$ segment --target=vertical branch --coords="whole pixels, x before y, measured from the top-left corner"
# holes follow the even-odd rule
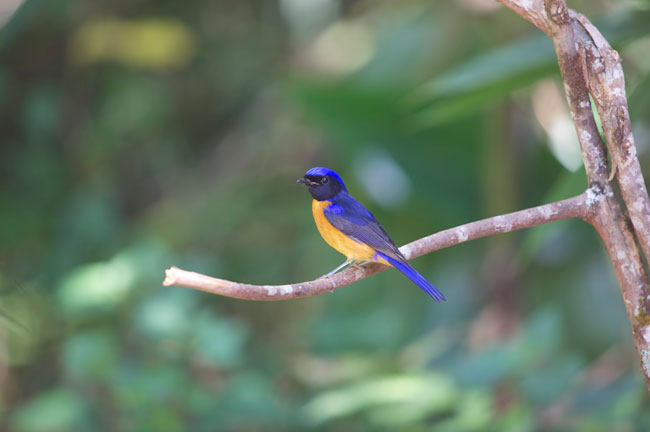
[[[589,89],[594,99],[600,117],[608,148],[612,161],[613,169],[616,174],[621,195],[629,214],[631,222],[646,259],[650,259],[650,200],[637,156],[632,134],[625,89],[625,81],[619,55],[609,44],[597,29],[582,14],[572,13],[584,29],[589,39],[581,43],[585,47]]]
[[[568,10],[564,1],[550,0],[546,5],[552,37],[556,51],[559,67],[563,78],[565,91],[571,114],[576,130],[581,148],[587,177],[590,185],[598,183],[602,186],[606,185],[608,176],[606,153],[605,147],[601,140],[592,112],[587,85],[584,79],[583,58],[583,52],[579,51],[575,41]]]
[[[630,169],[634,164],[638,169],[634,182],[639,178],[643,181],[635,151],[628,150],[634,147],[629,126],[626,102],[619,101],[618,107],[626,106],[623,110],[609,109],[619,96],[625,101],[625,93],[620,87],[608,88],[608,84],[622,85],[623,74],[620,68],[618,55],[611,54],[603,61],[593,52],[598,52],[595,45],[577,39],[573,25],[574,21],[564,0],[545,0],[546,11],[568,101],[580,143],[591,191],[600,197],[594,206],[595,211],[590,221],[594,226],[603,240],[615,270],[624,301],[627,314],[633,329],[635,344],[641,360],[643,373],[650,391],[650,328],[648,320],[650,309],[650,287],[642,256],[621,206],[615,196],[608,180],[606,152],[592,114],[588,88],[599,88],[601,92],[593,95],[599,109],[614,167],[618,166],[615,154],[624,159],[626,176],[630,175]],[[589,72],[594,76],[594,64],[600,64],[598,75],[601,80],[592,85]],[[648,199],[644,184],[636,193],[627,193],[636,199],[642,200],[637,195],[644,195]],[[625,139],[627,151],[616,144]],[[616,81],[608,80],[607,76],[616,77]]]
[[[603,241],[613,264],[633,333],[645,380],[650,391],[650,287],[642,253],[636,242],[635,233],[646,255],[650,259],[650,203],[637,158],[630,126],[625,96],[623,75],[618,55],[585,17],[568,9],[565,0],[498,0],[505,5],[538,27],[552,38],[555,48],[568,102],[582,151],[589,184],[587,192],[590,211],[586,219],[595,227]],[[621,195],[631,215],[628,220],[610,185],[607,165],[607,149],[612,159],[612,169],[617,171]],[[589,96],[590,91],[601,117],[607,148],[601,140],[591,109]]]

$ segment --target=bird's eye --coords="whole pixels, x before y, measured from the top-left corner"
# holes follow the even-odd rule
[[[329,180],[328,177],[323,177],[320,182],[322,183],[320,184],[324,184],[328,183]]]

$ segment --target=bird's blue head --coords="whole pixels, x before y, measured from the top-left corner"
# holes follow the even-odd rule
[[[321,201],[327,200],[332,198],[341,192],[347,192],[346,186],[340,176],[333,170],[323,167],[315,167],[308,170],[303,178],[300,179],[296,182],[305,184],[314,199]]]

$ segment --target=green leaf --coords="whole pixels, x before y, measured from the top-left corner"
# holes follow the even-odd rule
[[[106,378],[116,366],[118,361],[117,342],[114,335],[106,331],[89,330],[84,332],[73,333],[69,339],[63,344],[61,354],[61,364],[68,375],[78,378]]]
[[[514,42],[476,56],[454,67],[447,72],[425,84],[407,99],[407,103],[416,108],[419,107],[419,111],[414,117],[414,123],[419,126],[431,127],[451,120],[474,111],[485,105],[509,94],[514,90],[530,84],[556,70],[555,53],[552,43],[544,34]]]
[[[120,259],[114,259],[108,262],[90,264],[79,267],[69,274],[62,282],[59,289],[59,297],[62,307],[69,313],[81,314],[99,310],[109,310],[119,304],[126,296],[132,287],[136,271],[128,262]]]
[[[412,122],[417,127],[431,127],[471,113],[510,94],[515,90],[525,87],[545,76],[556,74],[558,70],[555,53],[552,42],[545,34],[538,35],[513,42],[480,54],[452,68],[447,72],[433,79],[410,95],[406,102],[417,110]],[[608,17],[606,21],[596,24],[613,46],[622,43],[630,39],[650,32],[650,28],[647,24],[650,14],[644,13],[635,13]]]
[[[68,389],[59,387],[43,392],[19,407],[17,411],[11,416],[11,424],[16,431],[23,432],[53,432],[62,431],[81,430],[81,422],[83,418],[85,409],[83,400],[80,396]]]
[[[387,376],[360,382],[337,390],[328,391],[320,394],[305,405],[301,413],[308,424],[316,425],[369,410],[373,411],[377,408],[388,409],[398,418],[393,418],[392,422],[403,416],[405,420],[412,421],[414,416],[420,418],[449,408],[457,394],[455,387],[447,377],[437,374],[415,374],[405,375]],[[379,414],[375,411],[373,415],[378,418]]]
[[[244,343],[246,342],[248,333],[247,328],[244,323],[236,320],[223,318],[219,319],[208,313],[202,313],[196,320],[193,326],[193,343],[194,347],[205,359],[222,367],[228,367],[232,368],[240,364],[244,356]]]

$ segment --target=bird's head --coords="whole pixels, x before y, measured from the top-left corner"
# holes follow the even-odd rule
[[[298,183],[303,183],[307,187],[313,198],[319,201],[329,200],[341,192],[348,192],[340,176],[333,170],[323,167],[315,167],[310,169],[306,172],[305,176],[297,180]]]

